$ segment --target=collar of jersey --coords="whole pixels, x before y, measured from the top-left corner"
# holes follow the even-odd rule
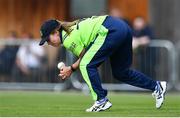
[[[63,30],[61,30],[60,33],[60,40],[63,45],[63,43],[62,34]]]
[[[60,34],[60,39],[62,43],[63,43],[66,38],[67,38],[68,35],[63,29]]]
[[[60,33],[60,39],[62,43],[63,43],[66,38],[67,38],[68,34],[69,33],[66,33],[63,29]],[[69,31],[72,32],[74,30],[72,29]],[[64,35],[63,33],[64,31]]]

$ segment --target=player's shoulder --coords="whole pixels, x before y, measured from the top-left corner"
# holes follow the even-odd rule
[[[103,18],[105,18],[109,15],[93,15],[93,16],[81,18],[80,17],[79,22],[86,20],[91,20]]]

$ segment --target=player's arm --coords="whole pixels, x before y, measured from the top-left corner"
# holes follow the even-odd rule
[[[85,53],[85,49],[83,49],[83,50],[80,54],[79,58],[75,63],[70,66],[65,66],[60,70],[60,74],[59,75],[63,80],[68,78],[68,76],[69,78],[73,71],[75,71],[77,69],[78,69],[80,62],[82,58]]]
[[[80,62],[85,53],[85,49],[84,48],[80,54],[79,59],[73,64],[71,66],[72,71],[76,71],[74,70],[78,69]]]

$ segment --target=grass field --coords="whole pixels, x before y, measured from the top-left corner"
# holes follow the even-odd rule
[[[91,96],[87,96],[82,93],[72,92],[64,92],[60,93],[54,92],[43,92],[21,91],[0,91],[0,116],[45,116],[89,116],[87,117],[96,116],[107,117],[112,116],[110,117],[117,116],[180,116],[180,94],[175,94],[172,93],[167,95],[165,104],[164,104],[163,108],[159,110],[155,109],[154,100],[152,98],[150,93],[110,93],[109,96],[110,99],[113,104],[113,107],[109,110],[104,112],[94,113],[86,113],[85,110],[87,108],[92,104]]]

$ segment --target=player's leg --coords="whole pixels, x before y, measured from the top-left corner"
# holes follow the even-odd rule
[[[96,112],[100,111],[105,110],[111,107],[112,105],[106,97],[107,95],[107,90],[106,90],[102,88],[101,83],[100,77],[97,69],[99,65],[107,59],[111,52],[106,50],[108,48],[107,46],[108,40],[105,39],[107,35],[107,32],[106,28],[104,28],[106,34],[102,35],[101,34],[97,35],[96,39],[91,44],[87,50],[80,63],[80,70],[82,74],[83,78],[86,82],[89,88],[93,98],[95,101],[94,105],[85,111],[90,112]],[[101,33],[103,33],[102,31]]]
[[[155,91],[157,98],[156,96],[156,107],[159,108],[160,108],[162,104],[164,99],[164,95],[166,88],[166,83],[162,83],[152,79],[144,74],[135,70],[133,70],[129,69],[130,66],[132,62],[132,37],[130,31],[129,34],[126,39],[122,46],[120,46],[118,50],[112,54],[111,59],[112,72],[114,77],[119,80],[128,84],[138,87]],[[159,96],[161,96],[162,97],[157,97]]]

